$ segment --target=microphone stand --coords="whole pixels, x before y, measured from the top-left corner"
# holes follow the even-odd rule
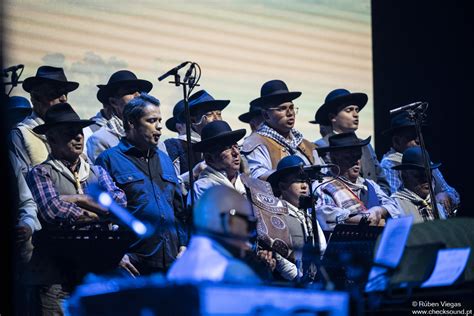
[[[409,119],[415,123],[415,127],[417,136],[419,140],[422,153],[423,163],[426,177],[428,181],[429,185],[429,191],[432,207],[434,219],[439,219],[439,214],[434,192],[434,189],[432,185],[432,174],[430,165],[430,161],[428,161],[427,153],[425,144],[421,129],[423,120],[425,117],[425,112],[428,107],[418,107],[413,109],[407,110]]]
[[[309,200],[310,202],[312,231],[313,233],[312,240],[308,248],[306,245],[303,250],[303,275],[307,280],[309,275],[308,272],[311,263],[315,263],[318,272],[320,273],[322,281],[324,282],[324,286],[326,290],[334,290],[334,284],[332,283],[326,270],[323,266],[320,259],[320,244],[318,228],[318,224],[316,214],[315,204],[317,199],[313,191],[312,186],[313,181],[323,182],[323,174],[319,172],[314,174],[313,173],[309,174],[305,173],[306,175],[306,181],[308,185],[309,189]],[[310,254],[310,258],[309,262],[305,262],[304,258],[305,252]]]
[[[198,86],[197,81],[195,77],[190,75],[196,66],[200,69],[199,65],[193,62],[192,62],[182,82],[179,73],[178,75],[179,66],[175,68],[177,71],[173,71],[172,75],[174,75],[174,81],[170,81],[178,87],[182,85],[183,96],[184,110],[186,126],[187,158],[187,163],[189,175],[190,192],[191,196],[191,202],[190,207],[193,208],[194,204],[194,196],[192,192],[193,188],[194,180],[192,169],[192,157],[191,153],[192,149],[191,138],[191,124],[189,106],[189,94],[195,86]],[[187,90],[189,85],[189,91]],[[161,77],[159,78],[165,79]]]

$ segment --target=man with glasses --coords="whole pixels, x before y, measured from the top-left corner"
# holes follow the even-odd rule
[[[204,159],[207,166],[200,174],[199,179],[194,183],[193,192],[196,201],[210,188],[217,185],[225,185],[235,190],[245,196],[245,187],[241,180],[239,171],[241,162],[240,152],[237,143],[246,133],[245,129],[241,129],[233,131],[226,121],[215,121],[208,124],[203,128],[200,142],[194,144],[193,149],[195,151],[204,153]],[[188,195],[188,203],[190,205],[191,195]]]
[[[230,102],[229,100],[217,100],[205,90],[200,90],[189,97],[189,105],[191,128],[191,143],[195,144],[201,141],[201,134],[203,130],[209,123],[222,120],[222,112]],[[200,172],[205,168],[202,157],[200,152],[194,151],[188,156],[187,143],[187,138],[184,130],[182,134],[175,138],[166,140],[165,143],[168,153],[173,162],[176,171],[185,187],[186,192],[189,188],[188,186],[189,180],[188,160],[190,156],[194,179],[198,177]],[[185,130],[186,120],[184,110],[184,103],[181,99],[175,106],[173,118],[169,119],[166,124],[171,130],[179,125]]]
[[[45,136],[36,133],[32,130],[37,126],[44,124],[44,116],[47,110],[52,106],[59,103],[66,102],[68,93],[75,90],[79,87],[79,83],[68,81],[62,68],[47,66],[40,66],[37,70],[36,75],[25,79],[22,85],[23,89],[30,94],[31,102],[33,107],[31,115],[27,117],[12,130],[9,137],[9,146],[21,169],[22,173],[26,176],[27,172],[33,167],[41,163],[47,159],[50,149]]]
[[[284,82],[280,80],[272,80],[265,83],[261,89],[261,96],[249,103],[252,106],[261,108],[264,123],[258,129],[243,142],[242,152],[248,161],[251,177],[265,180],[275,170],[279,161],[283,158],[290,155],[296,155],[302,158],[305,165],[310,165],[321,164],[321,161],[315,149],[315,145],[309,141],[303,138],[302,134],[294,128],[296,119],[297,109],[292,101],[300,96],[302,92],[290,92]]]
[[[261,280],[256,272],[247,265],[249,254],[251,250],[251,240],[254,236],[256,223],[251,204],[237,192],[228,186],[224,185],[216,185],[205,192],[197,202],[193,210],[195,233],[192,237],[187,250],[171,267],[167,275],[168,279],[175,282],[202,282],[207,281],[246,284],[259,284]],[[270,259],[267,265],[275,265],[275,261]],[[255,266],[257,262],[250,262]]]
[[[318,148],[321,154],[328,153],[331,161],[339,167],[339,172],[334,171],[334,178],[324,182],[315,190],[318,197],[316,204],[316,210],[319,222],[324,230],[333,230],[337,224],[357,224],[360,222],[367,222],[371,225],[384,225],[384,219],[391,217],[396,218],[400,213],[395,202],[386,194],[376,182],[361,176],[361,166],[362,148],[370,142],[370,137],[364,140],[359,140],[353,131],[349,133],[342,133],[333,135],[328,138],[329,146]]]

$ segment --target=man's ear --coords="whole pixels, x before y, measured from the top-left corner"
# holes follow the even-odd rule
[[[336,114],[333,113],[329,113],[328,116],[330,122],[333,123],[335,122]]]

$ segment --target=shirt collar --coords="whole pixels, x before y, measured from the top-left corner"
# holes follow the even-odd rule
[[[120,140],[119,145],[118,145],[120,150],[125,153],[130,154],[134,156],[140,157],[144,157],[144,153],[136,147],[129,142],[126,138],[127,137],[122,137]],[[151,151],[151,156],[154,156],[157,150],[157,149]]]

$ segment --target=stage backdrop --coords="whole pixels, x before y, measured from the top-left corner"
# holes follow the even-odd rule
[[[308,123],[331,89],[341,88],[368,93],[369,103],[361,113],[360,138],[373,134],[373,111],[371,17],[369,0],[265,0],[166,1],[150,0],[121,1],[117,0],[6,0],[5,5],[5,66],[25,64],[23,79],[34,74],[38,66],[46,64],[63,67],[69,80],[80,82],[80,88],[69,95],[69,101],[82,117],[92,117],[102,105],[96,100],[97,84],[105,84],[111,74],[119,69],[130,69],[140,77],[151,81],[155,88],[150,92],[161,100],[164,121],[170,116],[174,105],[181,97],[183,91],[166,81],[158,82],[157,77],[187,59],[199,63],[202,69],[201,87],[211,93],[215,98],[230,99],[231,103],[222,116],[234,128],[250,128],[237,120],[238,115],[248,110],[250,101],[259,96],[261,86],[266,80],[283,79],[292,91],[302,91],[302,96],[294,102],[299,108],[296,125],[310,141],[319,138],[319,127]],[[27,96],[20,86],[11,94]],[[173,133],[164,128],[164,137],[172,137]]]

